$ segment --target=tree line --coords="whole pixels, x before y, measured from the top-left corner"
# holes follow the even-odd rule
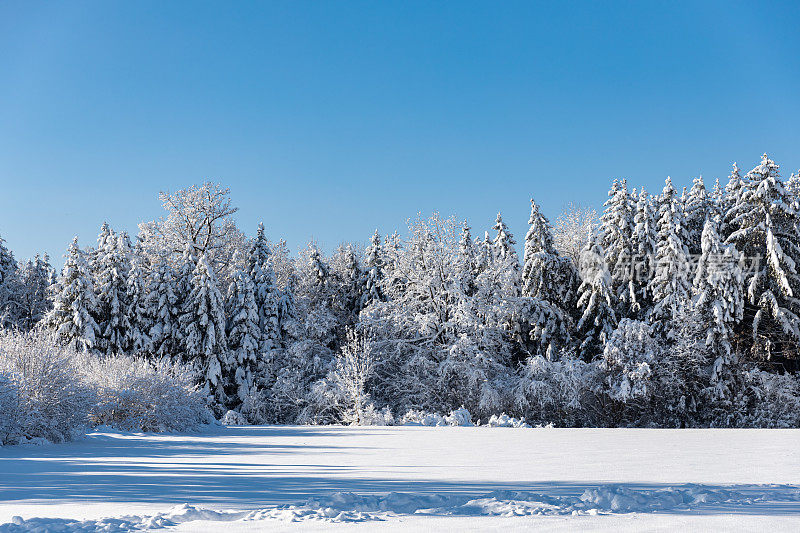
[[[800,423],[798,344],[800,340],[800,177],[781,178],[778,165],[764,155],[760,163],[743,176],[735,164],[726,184],[707,189],[701,177],[678,193],[669,177],[657,196],[615,179],[599,219],[590,209],[569,209],[552,225],[533,200],[522,260],[518,257],[515,238],[499,214],[492,228],[477,238],[467,224],[437,215],[410,220],[407,236],[374,234],[366,245],[344,243],[328,258],[313,241],[293,258],[283,241],[269,241],[262,224],[250,240],[236,227],[228,190],[210,182],[160,196],[168,216],[142,225],[135,239],[104,224],[94,247],[81,248],[76,238],[68,248],[63,270],[56,278],[45,256],[19,265],[0,241],[0,293],[4,327],[52,329],[61,343],[99,354],[131,353],[147,360],[174,359],[194,366],[197,383],[219,416],[231,410],[252,423],[369,423],[413,409],[444,413],[464,407],[477,418],[506,413],[532,422],[572,426],[746,426],[797,427]]]

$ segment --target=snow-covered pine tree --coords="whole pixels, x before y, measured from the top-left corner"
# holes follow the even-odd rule
[[[0,327],[5,326],[12,326],[17,324],[19,316],[18,299],[20,290],[18,274],[18,265],[11,252],[5,245],[5,240],[0,237]]]
[[[605,259],[611,279],[610,287],[613,307],[617,315],[623,317],[632,315],[639,306],[634,299],[636,295],[633,272],[634,251],[632,247],[632,237],[634,229],[634,218],[626,180],[619,182],[615,180],[609,193],[609,198],[604,205],[605,209],[601,219],[601,229],[602,239],[600,244],[606,255]]]
[[[140,258],[133,258],[128,276],[126,297],[127,309],[123,319],[123,328],[125,332],[125,336],[122,346],[124,353],[143,355],[152,353],[153,347],[149,334],[153,324],[154,317],[148,304],[148,288]]]
[[[758,355],[770,359],[773,355],[797,361],[797,346],[800,341],[800,301],[797,297],[800,293],[800,277],[797,264],[800,260],[800,234],[798,230],[798,214],[793,206],[791,197],[781,182],[778,165],[764,154],[761,163],[747,174],[744,187],[737,203],[728,210],[727,219],[735,230],[728,237],[726,242],[733,243],[755,266],[745,275],[746,301],[744,324],[750,329]]]
[[[152,322],[148,335],[151,345],[151,353],[159,357],[169,357],[176,356],[180,353],[181,345],[178,335],[180,310],[180,304],[176,292],[174,271],[166,259],[162,259],[153,270],[146,302],[147,315],[152,317]]]
[[[515,296],[519,295],[520,289],[520,268],[519,259],[515,247],[516,241],[502,218],[502,214],[498,213],[495,224],[492,228],[496,231],[496,235],[492,243],[492,250],[494,261],[494,268],[503,275],[497,277],[501,280],[501,286],[504,294],[511,296]]]
[[[555,248],[550,223],[540,210],[538,205],[531,198],[531,212],[529,220],[530,227],[525,239],[524,258],[524,263],[522,275],[523,295],[544,300],[558,307],[569,316],[573,315],[577,300],[577,289],[580,282],[576,267],[569,259],[560,257]]]
[[[97,285],[98,276],[102,268],[102,258],[109,246],[116,242],[116,236],[113,230],[110,226],[107,221],[103,221],[97,239],[97,246],[89,250],[87,262],[91,273],[95,281],[95,285]]]
[[[716,425],[729,425],[724,420],[729,416],[733,406],[733,396],[737,387],[737,376],[740,371],[737,350],[733,347],[735,326],[743,317],[743,296],[744,288],[739,253],[732,244],[724,244],[718,233],[720,219],[706,221],[702,236],[702,249],[693,283],[693,309],[701,333],[705,338],[695,339],[709,355],[713,362],[711,370],[709,397],[711,401],[711,418],[716,421]]]
[[[200,256],[193,274],[190,293],[184,304],[179,323],[185,334],[183,342],[186,358],[199,366],[203,373],[203,386],[206,393],[213,396],[217,405],[226,405],[222,377],[222,368],[227,365],[228,357],[227,343],[225,331],[226,321],[223,298],[217,286],[215,273],[204,256]]]
[[[475,244],[471,234],[471,229],[465,220],[462,226],[461,233],[459,239],[459,252],[458,257],[457,276],[460,281],[461,293],[466,297],[470,297],[474,295],[477,288],[476,283],[476,278],[479,273],[478,268],[478,262]]]
[[[364,260],[365,276],[364,288],[359,307],[362,309],[374,302],[384,301],[384,296],[382,286],[384,275],[384,259],[380,233],[376,229],[370,240],[370,244],[366,247]]]
[[[577,304],[580,313],[580,317],[577,323],[577,331],[581,340],[580,353],[584,360],[591,361],[602,352],[606,342],[610,337],[616,326],[617,320],[613,307],[611,278],[604,259],[605,255],[597,237],[590,235],[581,257],[581,274],[582,282],[579,288]]]
[[[648,318],[655,325],[657,330],[669,338],[673,336],[672,327],[682,308],[690,298],[691,285],[689,280],[690,268],[688,255],[684,242],[683,223],[679,200],[668,176],[661,195],[658,200],[659,209],[657,226],[658,232],[656,251],[655,273],[649,287],[654,303]]]
[[[99,328],[94,318],[97,307],[97,303],[91,276],[86,260],[85,253],[79,248],[76,236],[67,251],[65,264],[54,290],[54,306],[46,318],[46,324],[55,331],[60,342],[80,350],[86,351],[94,349],[99,332]]]
[[[272,256],[265,234],[263,223],[260,222],[255,239],[251,243],[247,260],[248,269],[247,274],[253,284],[255,305],[258,315],[259,334],[257,338],[259,343],[258,351],[261,356],[270,359],[272,352],[280,345],[279,306],[280,294],[276,282],[276,276],[272,264]]]
[[[693,180],[693,184],[688,196],[685,211],[685,232],[687,240],[685,244],[690,255],[699,255],[701,251],[701,236],[707,219],[712,215],[711,202],[708,196],[702,177],[698,177]]]
[[[733,220],[728,217],[733,216],[732,208],[740,203],[742,193],[744,189],[744,182],[741,176],[737,163],[734,163],[725,188],[720,209],[723,215],[721,229],[721,237],[726,240],[737,228]]]
[[[249,274],[245,270],[240,270],[234,274],[227,300],[227,307],[228,323],[227,336],[229,352],[227,368],[223,369],[226,392],[229,403],[228,408],[234,408],[246,400],[251,393],[253,386],[261,341],[261,329],[259,325],[259,315],[255,295],[255,288]]]
[[[364,273],[351,243],[340,245],[330,262],[330,268],[333,282],[332,293],[332,307],[339,316],[339,321],[346,326],[353,326],[361,309],[360,304],[364,290]]]
[[[131,247],[129,239],[126,233],[122,232],[118,235],[114,235],[107,238],[103,249],[97,252],[96,292],[98,307],[97,321],[100,328],[100,336],[98,340],[98,348],[100,352],[107,354],[124,353],[124,348],[126,333],[125,318],[129,311],[129,304],[127,296],[127,285],[131,262]]]
[[[46,253],[43,258],[37,254],[33,260],[27,260],[19,272],[20,287],[21,291],[18,300],[19,309],[18,324],[22,330],[30,330],[52,309],[52,302],[49,296],[49,291],[53,274],[53,269],[49,262],[49,258]]]
[[[632,237],[632,247],[634,254],[634,262],[633,277],[636,305],[632,310],[638,318],[645,318],[652,305],[652,296],[649,290],[649,282],[654,275],[655,267],[657,232],[655,226],[655,216],[652,198],[643,187],[639,194],[634,216],[634,229]]]

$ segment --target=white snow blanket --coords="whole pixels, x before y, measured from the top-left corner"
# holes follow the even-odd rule
[[[219,529],[242,531],[287,528],[324,529],[371,524],[369,528],[455,528],[468,530],[545,528],[632,529],[686,528],[800,530],[800,430],[627,430],[425,426],[366,428],[334,427],[225,427],[206,435],[148,435],[112,432],[94,433],[81,442],[60,445],[0,447],[0,533],[30,531],[131,531],[159,529],[205,531]]]

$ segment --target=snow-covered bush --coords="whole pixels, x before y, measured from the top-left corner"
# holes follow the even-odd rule
[[[653,370],[652,366],[657,362],[662,351],[658,340],[653,333],[653,329],[649,324],[629,319],[623,319],[606,344],[599,367],[603,377],[603,382],[598,391],[600,397],[610,400],[611,405],[606,406],[606,414],[611,418],[610,423],[614,425],[636,421],[640,414],[640,410],[646,407],[654,391],[654,384],[652,380]]]
[[[467,426],[465,427],[473,426],[472,417],[469,411],[463,407],[458,409],[450,412],[450,414],[444,418],[447,424],[451,426]]]
[[[756,368],[751,368],[741,373],[745,389],[740,397],[740,403],[737,412],[737,419],[732,425],[742,427],[790,428],[800,427],[800,378],[789,374],[777,374],[760,370]]]
[[[529,357],[522,369],[515,390],[515,406],[525,418],[541,424],[553,423],[562,426],[576,426],[589,425],[593,417],[591,413],[594,399],[590,393],[598,377],[597,366],[580,360],[570,353],[566,352],[561,354],[561,360],[552,361],[540,356]]]
[[[72,349],[59,346],[54,335],[25,334],[2,331],[0,335],[0,373],[3,377],[0,387],[5,418],[3,444],[13,444],[25,439],[45,439],[52,442],[61,442],[70,439],[88,424],[88,413],[94,401],[93,389],[81,381],[75,358],[76,354]]]
[[[526,428],[531,427],[523,420],[511,417],[504,413],[500,415],[492,415],[484,426],[489,427],[499,427],[522,428]]]
[[[444,426],[448,424],[444,417],[436,413],[433,413],[417,410],[410,409],[404,414],[400,420],[400,425],[419,426]]]
[[[394,416],[388,406],[378,411],[371,403],[364,409],[361,424],[359,425],[368,426],[390,426],[395,424]]]
[[[87,383],[96,389],[97,400],[90,412],[90,419],[93,424],[110,426],[125,430],[156,432],[187,430],[209,422],[211,416],[206,407],[205,398],[194,385],[194,376],[188,367],[165,358],[150,361],[128,356],[114,356],[101,359],[84,355],[82,369]]]
[[[248,425],[246,418],[240,413],[233,410],[228,410],[225,414],[221,420],[222,425],[229,426],[239,426]]]

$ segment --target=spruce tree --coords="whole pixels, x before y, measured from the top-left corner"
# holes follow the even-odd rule
[[[126,298],[128,307],[123,319],[123,328],[125,332],[123,347],[124,352],[131,354],[143,355],[152,353],[153,347],[149,334],[153,324],[154,317],[148,304],[148,288],[140,261],[136,259],[132,263],[128,276]]]
[[[159,357],[168,356],[175,356],[180,353],[181,345],[178,334],[179,327],[178,322],[180,314],[180,307],[175,285],[175,277],[174,272],[166,259],[161,259],[153,271],[146,303],[148,315],[152,317],[152,322],[148,335],[151,345],[151,353]]]
[[[605,259],[611,278],[611,286],[612,304],[617,314],[623,317],[632,315],[637,308],[636,293],[634,285],[633,270],[634,253],[632,237],[634,229],[634,218],[626,180],[619,182],[615,180],[608,194],[610,198],[604,203],[605,209],[601,219],[601,226],[602,238],[600,244],[606,255]]]
[[[248,273],[241,270],[235,273],[228,295],[228,323],[227,336],[229,352],[228,364],[225,370],[226,394],[230,402],[228,407],[232,408],[245,401],[250,394],[253,387],[259,350],[261,345],[261,329],[259,325],[259,316],[256,302],[254,285]]]
[[[655,274],[656,245],[657,237],[652,197],[642,188],[639,195],[634,216],[634,229],[632,237],[632,247],[634,254],[634,263],[633,276],[635,305],[632,309],[634,315],[638,318],[645,318],[653,303],[649,287],[649,282]]]
[[[550,223],[541,212],[538,205],[531,198],[531,214],[529,220],[530,228],[526,235],[524,253],[524,265],[522,275],[523,295],[541,299],[546,301],[556,306],[568,315],[573,315],[577,299],[577,291],[579,280],[577,270],[569,259],[560,257],[555,248]]]
[[[581,255],[581,272],[582,282],[579,288],[577,305],[580,312],[577,328],[581,342],[580,351],[584,359],[589,361],[602,352],[606,342],[610,337],[616,326],[617,320],[613,307],[611,278],[605,263],[604,252],[596,237],[591,234]]]
[[[686,227],[685,232],[687,239],[686,244],[689,254],[694,255],[700,254],[701,248],[701,236],[707,219],[712,215],[711,207],[711,203],[701,176],[694,179],[692,187],[689,193],[686,206],[685,225]]]
[[[720,224],[719,218],[706,222],[702,236],[702,250],[693,284],[694,301],[693,306],[696,319],[700,322],[700,339],[696,339],[708,353],[713,362],[711,370],[709,395],[716,412],[711,415],[716,418],[723,414],[731,411],[738,370],[737,352],[733,346],[735,326],[743,318],[744,292],[743,280],[739,253],[733,245],[722,242],[717,229]]]
[[[18,265],[11,252],[5,245],[5,241],[0,236],[0,327],[16,325],[19,317],[19,305],[18,301],[19,292]]]
[[[370,243],[365,250],[365,255],[364,266],[366,271],[365,276],[364,289],[360,304],[361,309],[365,308],[373,302],[379,302],[384,300],[382,285],[384,277],[384,256],[381,241],[381,237],[377,229],[370,239]]]
[[[222,369],[228,365],[228,353],[226,335],[226,318],[223,298],[218,288],[215,274],[204,255],[199,258],[193,273],[190,293],[184,304],[179,323],[181,328],[185,333],[183,344],[186,358],[199,366],[203,373],[203,390],[214,397],[218,405],[225,405],[226,400],[222,378]]]
[[[53,308],[46,318],[47,325],[55,331],[60,342],[80,350],[88,351],[94,349],[96,344],[96,338],[99,334],[99,328],[94,318],[97,307],[97,303],[90,272],[86,261],[85,254],[78,246],[76,236],[67,251],[65,264],[54,291],[54,301]]]
[[[746,293],[745,324],[750,330],[759,352],[768,359],[774,354],[789,358],[796,358],[797,344],[800,340],[800,307],[797,297],[800,293],[800,279],[797,264],[800,260],[800,233],[798,229],[798,213],[780,179],[779,167],[764,154],[761,163],[747,174],[738,202],[729,209],[726,217],[734,231],[728,237],[726,242],[731,243],[751,261],[752,265],[745,278]]]
[[[98,347],[105,354],[124,353],[125,338],[127,334],[125,320],[129,312],[129,303],[127,293],[128,276],[130,271],[131,247],[127,234],[123,232],[118,235],[106,238],[103,250],[98,250],[97,259],[97,269],[96,290],[98,306],[98,323],[101,333]]]
[[[492,253],[494,261],[494,267],[501,275],[496,277],[501,280],[501,286],[504,293],[510,296],[518,296],[520,288],[520,268],[518,255],[514,246],[516,242],[512,234],[503,220],[501,213],[498,213],[495,224],[492,228],[496,231],[496,235],[492,242]]]
[[[657,226],[658,232],[656,251],[655,273],[649,288],[655,303],[649,315],[650,321],[656,325],[656,329],[670,338],[675,334],[672,328],[683,307],[689,299],[691,286],[689,281],[690,267],[682,229],[683,219],[679,200],[668,176],[661,195],[658,201],[659,209]]]

